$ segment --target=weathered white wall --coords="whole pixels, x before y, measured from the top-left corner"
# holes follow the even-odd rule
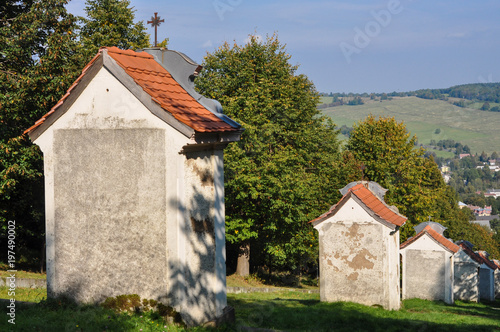
[[[478,269],[479,265],[474,261],[461,249],[454,255],[454,299],[457,300],[479,302],[479,274]]]
[[[187,154],[179,153],[190,140],[152,114],[117,80],[103,67],[69,110],[50,127],[35,141],[44,153],[47,239],[47,279],[49,296],[65,294],[83,302],[97,302],[109,296],[136,293],[145,298],[153,298],[174,306],[189,324],[194,325],[217,317],[226,305],[222,150],[216,150]]]
[[[454,302],[453,291],[454,268],[453,265],[453,254],[444,248],[428,235],[424,235],[406,247],[401,249],[402,263],[402,299],[417,298],[432,300],[441,300],[451,304]]]
[[[319,232],[320,254],[320,296],[322,301],[351,301],[369,305],[380,305],[387,309],[399,309],[400,305],[399,276],[399,231],[390,236],[391,229],[374,220],[355,200],[349,200],[335,215],[316,226]]]

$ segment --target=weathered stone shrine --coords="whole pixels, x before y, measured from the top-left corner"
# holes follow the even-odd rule
[[[80,302],[99,302],[108,297],[123,294],[137,294],[144,298],[158,300],[178,310],[188,325],[200,324],[220,316],[226,308],[223,149],[228,143],[239,140],[242,127],[224,115],[218,102],[203,97],[194,91],[193,82],[201,67],[181,53],[159,48],[137,52],[110,47],[101,49],[64,96],[50,111],[26,131],[44,153],[47,250],[47,274],[48,296],[66,295]]]
[[[383,199],[386,190],[376,182],[352,182],[340,191],[344,197],[327,212],[311,222],[319,232],[320,288],[320,295],[321,301],[352,301],[367,305],[380,305],[387,309],[396,310],[400,308],[400,287],[399,228],[406,222],[406,218],[398,213],[397,209],[386,204]]]
[[[415,226],[416,235],[405,242],[401,244],[400,251],[402,259],[402,299],[417,298],[431,300],[441,300],[450,304],[454,303],[454,256],[461,248],[443,236],[443,233],[446,228],[439,224],[434,222],[424,222]]]

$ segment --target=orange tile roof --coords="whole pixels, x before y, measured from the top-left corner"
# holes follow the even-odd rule
[[[480,264],[482,264],[483,263],[483,259],[478,255],[470,248],[464,243],[462,241],[459,245],[460,248],[470,257],[475,261]]]
[[[479,251],[475,253],[482,259],[482,260],[487,266],[494,270],[498,269],[498,267],[494,262],[489,260],[485,251]]]
[[[130,50],[122,50],[116,47],[109,47],[101,49],[96,57],[85,67],[80,76],[73,84],[68,91],[58,103],[45,115],[31,127],[24,132],[29,133],[39,126],[62,105],[68,96],[81,80],[88,70],[99,56],[102,56],[103,50],[107,50],[107,53],[148,95],[166,111],[170,113],[174,118],[188,126],[197,132],[236,132],[241,131],[241,127],[235,127],[221,119],[194,99],[172,76],[166,69],[155,60],[153,56],[145,52],[137,52]]]
[[[343,204],[351,195],[355,195],[362,203],[379,217],[387,222],[400,227],[406,222],[407,218],[394,211],[391,209],[373,193],[361,183],[359,183],[350,189],[341,199],[338,203],[332,206],[330,210],[319,217],[311,221],[311,223],[322,220],[329,216],[334,215]]]
[[[38,120],[36,121],[34,125],[24,131],[24,134],[30,133],[45,122],[49,116],[50,116],[63,104],[73,91],[78,85],[89,70],[101,55],[100,51],[89,63],[85,66],[80,75],[70,87],[60,100],[51,108],[51,110],[44,115]]]
[[[414,243],[417,239],[421,238],[424,234],[427,234],[440,244],[451,251],[451,252],[455,253],[459,251],[460,247],[437,232],[430,226],[426,226],[420,233],[415,236],[410,238],[402,244],[401,244],[400,248],[402,249],[408,246],[412,243]]]

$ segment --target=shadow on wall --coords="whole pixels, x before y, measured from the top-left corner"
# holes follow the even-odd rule
[[[170,260],[168,266],[170,284],[169,286],[168,303],[179,311],[188,327],[213,320],[217,317],[217,301],[224,298],[220,306],[226,306],[225,276],[225,268],[217,267],[216,255],[221,255],[224,248],[218,248],[216,244],[218,239],[223,241],[225,236],[224,225],[216,225],[214,202],[212,198],[207,198],[197,187],[191,186],[191,198],[187,206],[175,199],[170,202],[171,207],[175,207],[182,216],[178,234],[179,260]]]
[[[464,301],[472,301],[479,302],[479,285],[478,270],[477,265],[465,263],[460,264],[455,264],[454,271],[454,299]]]

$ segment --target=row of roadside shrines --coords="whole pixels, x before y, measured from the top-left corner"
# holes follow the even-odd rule
[[[310,222],[319,231],[320,263],[320,293],[321,301],[349,301],[369,305],[378,305],[391,310],[399,310],[402,299],[417,298],[431,300],[441,300],[452,305],[455,300],[470,301],[493,301],[500,296],[500,260],[490,260],[486,251],[474,251],[471,242],[461,240],[454,242],[443,235],[445,227],[438,223],[430,221],[415,226],[416,235],[400,245],[399,229],[408,219],[399,213],[396,207],[388,206],[384,201],[385,189],[375,182],[360,181],[351,183],[340,190],[343,197],[324,214]]]

